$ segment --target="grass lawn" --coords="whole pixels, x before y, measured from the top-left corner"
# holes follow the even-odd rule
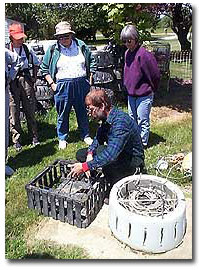
[[[89,257],[83,249],[76,247],[58,246],[54,243],[48,242],[35,243],[30,241],[29,236],[33,226],[39,223],[44,217],[38,214],[33,210],[27,209],[27,199],[25,189],[25,184],[27,183],[47,166],[58,158],[71,159],[75,158],[76,149],[87,146],[83,142],[79,140],[79,133],[76,129],[77,125],[74,112],[71,113],[70,124],[71,129],[70,134],[69,144],[66,150],[58,151],[58,141],[56,135],[56,113],[53,107],[46,116],[38,116],[39,130],[42,145],[32,148],[27,139],[27,130],[24,123],[24,140],[23,151],[17,154],[11,145],[9,151],[9,163],[16,171],[12,177],[6,179],[6,258],[12,259],[31,258],[84,259]],[[146,157],[146,165],[150,174],[155,174],[154,165],[157,161],[159,157],[180,152],[189,152],[192,148],[192,120],[190,116],[185,121],[177,123],[152,124],[151,131],[151,137],[150,141],[151,147],[147,149],[145,153]],[[173,181],[180,185],[185,185],[190,184],[190,179],[185,178]],[[91,123],[92,136],[97,125],[93,122]],[[182,176],[177,173],[176,177]]]

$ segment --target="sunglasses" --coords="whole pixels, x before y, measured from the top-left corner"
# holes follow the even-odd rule
[[[69,39],[71,35],[70,34],[66,34],[68,35],[58,36],[58,40],[65,40]]]
[[[128,43],[129,45],[132,41],[132,39],[127,39],[129,40],[124,40],[122,41],[124,45],[125,44]]]

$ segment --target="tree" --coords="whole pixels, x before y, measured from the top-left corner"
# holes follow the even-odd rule
[[[26,4],[14,3],[6,4],[6,16],[12,19],[25,23],[25,30],[29,38],[34,39],[51,39],[54,35],[55,30],[55,26],[58,22],[66,20],[71,23],[73,28],[76,32],[78,37],[85,39],[91,38],[95,39],[95,35],[100,26],[105,23],[105,18],[103,10],[99,8],[98,4],[82,3],[57,3],[52,4],[50,3],[44,3],[34,4],[30,3]]]
[[[137,27],[142,39],[145,40],[150,39],[150,35],[149,30],[153,30],[156,28],[157,24],[160,19],[160,15],[164,15],[170,18],[171,22],[171,27],[174,32],[177,36],[181,46],[181,50],[191,50],[191,44],[189,40],[188,42],[187,36],[192,26],[192,8],[191,4],[176,3],[172,3],[150,4],[151,3],[139,4],[136,3],[132,4],[128,4],[104,4],[103,7],[107,12],[108,16],[109,28],[104,30],[107,33],[112,36],[119,40],[119,34],[126,23],[134,23]]]
[[[170,17],[166,16],[164,16],[157,25],[157,28],[166,28],[171,27],[172,23],[172,21]]]
[[[191,50],[191,42],[189,41],[187,36],[189,32],[192,27],[192,8],[191,4],[175,3],[171,3],[169,4],[157,4],[154,8],[158,14],[162,14],[169,17],[169,19],[170,17],[172,22],[171,27],[173,31],[177,35],[179,42],[181,46],[181,50]]]
[[[60,8],[61,8],[60,12],[62,13],[62,20],[66,20],[70,21],[78,37],[84,39],[91,39],[95,40],[95,36],[97,31],[100,27],[100,25],[104,24],[105,20],[104,11],[101,9],[99,4],[83,3],[84,4],[78,3],[76,4],[74,3],[70,4],[60,4]]]
[[[159,19],[160,15],[156,13],[155,14],[150,12],[148,8],[150,4],[124,3],[126,4],[103,4],[102,7],[103,10],[107,11],[108,22],[109,26],[107,31],[107,28],[102,29],[102,33],[106,32],[107,34],[118,41],[119,41],[120,33],[123,27],[128,23],[135,24],[140,34],[142,40],[149,40],[151,36],[149,30],[155,28]]]
[[[192,8],[190,4],[183,5],[182,3],[178,4],[175,4],[171,5],[172,23],[173,21],[172,29],[177,35],[181,46],[181,50],[191,50],[191,43],[192,42],[188,41],[187,36],[192,25]]]
[[[41,39],[45,38],[48,39],[52,39],[54,32],[54,26],[56,21],[59,20],[59,15],[58,11],[55,7],[54,9],[54,4],[42,4],[22,3],[24,4],[16,3],[6,3],[5,7],[6,15],[8,18],[19,21],[23,23],[25,23],[25,31],[27,34],[28,38],[33,39]]]

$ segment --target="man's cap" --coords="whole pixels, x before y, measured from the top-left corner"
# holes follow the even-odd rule
[[[17,23],[14,23],[9,26],[9,31],[10,37],[12,37],[17,40],[22,38],[26,38],[27,36],[25,34],[21,24]]]

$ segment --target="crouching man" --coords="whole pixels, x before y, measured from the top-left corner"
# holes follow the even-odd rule
[[[76,157],[79,162],[71,165],[71,169],[70,176],[74,177],[85,172],[88,177],[90,175],[90,171],[102,167],[102,170],[110,186],[109,191],[116,182],[125,177],[134,174],[139,167],[142,172],[144,165],[144,152],[140,135],[137,124],[128,114],[112,106],[110,99],[104,90],[100,89],[93,89],[86,95],[85,101],[89,116],[101,123],[97,131],[96,137],[94,139],[92,144],[87,148],[77,150]]]

